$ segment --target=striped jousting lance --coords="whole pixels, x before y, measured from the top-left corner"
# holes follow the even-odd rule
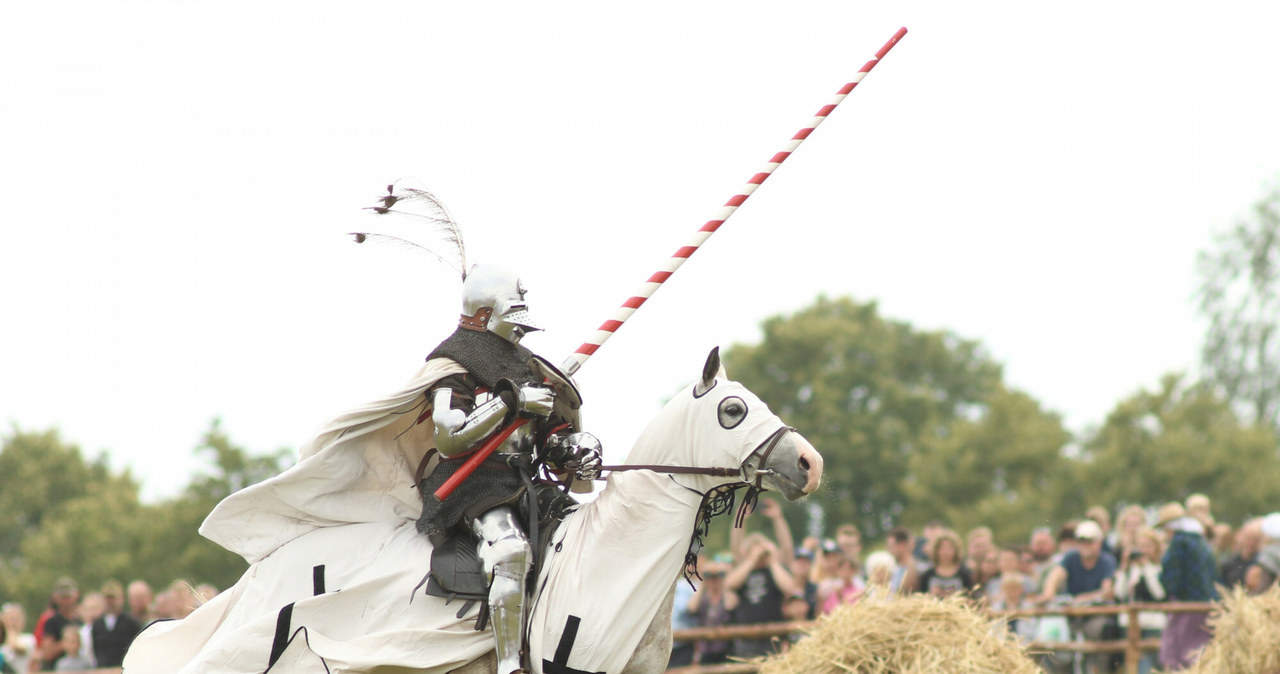
[[[677,250],[634,294],[622,304],[611,318],[600,325],[594,334],[563,362],[560,369],[571,375],[611,337],[639,307],[643,305],[699,248],[796,149],[853,90],[872,69],[907,32],[905,27],[899,29],[856,74],[853,80],[843,86],[831,101],[820,109],[807,125],[794,135],[783,150],[774,154],[765,167],[751,178],[740,192],[727,201],[713,219],[706,222],[688,242]]]
[[[566,374],[571,375],[613,335],[631,315],[651,297],[746,200],[799,146],[853,90],[872,69],[907,32],[905,27],[900,29],[875,54],[874,58],[865,63],[852,80],[843,86],[832,100],[820,109],[807,125],[794,135],[783,150],[775,154],[760,172],[756,173],[740,192],[726,202],[714,219],[705,223],[685,246],[678,249],[658,272],[654,273],[607,321],[560,366]],[[529,420],[521,418],[492,437],[473,453],[468,459],[434,494],[437,499],[443,500],[485,460],[514,430]]]

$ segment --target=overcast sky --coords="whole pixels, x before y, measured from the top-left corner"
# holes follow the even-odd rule
[[[1202,330],[1192,306],[1195,255],[1280,179],[1280,10],[1274,2],[1032,2],[435,2],[42,2],[8,3],[0,20],[0,269],[4,342],[0,354],[0,423],[34,431],[57,426],[66,439],[134,471],[149,498],[171,495],[202,465],[192,451],[215,416],[236,443],[258,452],[299,445],[327,417],[398,388],[457,320],[459,280],[442,266],[402,248],[355,246],[344,233],[379,226],[365,210],[389,182],[411,175],[443,199],[464,228],[470,259],[520,267],[534,312],[548,328],[525,343],[558,363],[789,140],[901,25],[911,31],[840,107],[677,275],[579,373],[586,422],[616,461],[667,395],[694,377],[710,347],[757,339],[763,318],[800,309],[821,293],[878,301],[887,317],[980,340],[1004,367],[1007,381],[1037,398],[1077,432],[1101,422],[1115,403],[1170,371],[1195,369]]]

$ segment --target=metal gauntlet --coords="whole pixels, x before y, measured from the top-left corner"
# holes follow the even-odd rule
[[[602,448],[600,442],[592,434],[579,432],[565,435],[561,434],[555,435],[547,440],[545,459],[548,465],[557,469],[574,471],[577,478],[583,480],[593,480],[599,476],[602,460]]]

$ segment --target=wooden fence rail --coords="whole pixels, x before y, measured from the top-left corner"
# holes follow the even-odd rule
[[[1124,653],[1126,673],[1136,674],[1141,652],[1159,650],[1160,639],[1142,639],[1137,615],[1141,612],[1178,613],[1208,613],[1217,609],[1218,604],[1214,602],[1169,602],[1165,603],[1139,603],[1031,609],[1027,610],[987,611],[992,617],[1001,618],[1055,616],[1080,617],[1128,614],[1128,624],[1125,638],[1121,640],[1095,641],[1031,642],[1027,648],[1033,652]],[[800,621],[742,625],[728,625],[713,627],[700,627],[677,630],[673,633],[674,640],[687,642],[724,640],[738,638],[755,639],[789,635],[815,626],[816,621]],[[759,670],[757,664],[746,662],[736,662],[722,665],[680,667],[668,670],[668,674],[753,674]]]

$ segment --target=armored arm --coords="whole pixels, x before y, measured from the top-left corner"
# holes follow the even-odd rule
[[[518,412],[538,416],[550,414],[555,394],[549,389],[533,386],[516,387],[508,382],[490,400],[475,406],[464,395],[459,395],[448,385],[437,387],[432,394],[432,422],[435,428],[436,447],[443,456],[452,457],[466,452],[476,447]]]

